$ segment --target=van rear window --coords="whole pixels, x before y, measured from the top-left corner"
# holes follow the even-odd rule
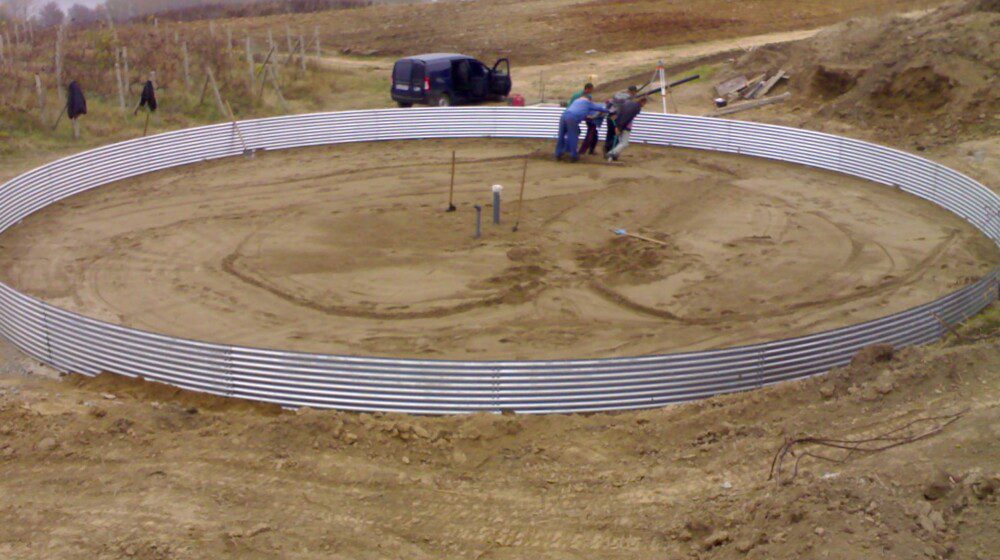
[[[396,82],[409,83],[410,81],[413,62],[406,60],[396,62],[393,73],[393,81]]]

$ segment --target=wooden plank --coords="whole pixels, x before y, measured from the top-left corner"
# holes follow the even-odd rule
[[[784,102],[791,97],[791,92],[786,92],[779,95],[736,104],[725,107],[705,115],[712,117],[726,115],[740,112],[746,110],[777,103]]]
[[[746,87],[748,82],[745,76],[741,75],[717,84],[715,87],[716,94],[721,97],[735,92]]]
[[[757,94],[757,96],[765,96],[782,78],[786,76],[786,73],[784,69],[780,69],[773,77],[766,81]]]
[[[741,93],[741,97],[747,99],[751,98],[749,96],[758,88],[766,76],[766,74],[760,74],[748,82],[748,86]]]

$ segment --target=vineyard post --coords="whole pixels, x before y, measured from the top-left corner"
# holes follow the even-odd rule
[[[227,38],[227,52],[230,59],[232,59],[234,55],[233,46],[232,31],[232,27],[227,26],[226,30]]]
[[[269,49],[273,51],[276,50],[276,43],[273,37],[273,35],[271,30],[269,27],[268,32]],[[262,82],[263,83],[267,82],[266,81],[266,75],[265,78]]]
[[[190,72],[189,55],[186,40],[182,44],[183,68],[184,73],[185,89],[189,94],[191,86]]]
[[[0,33],[0,67],[4,67],[6,60],[4,42],[4,36]]]
[[[14,46],[12,42],[9,34],[5,32],[6,47],[8,51],[8,64],[12,69],[15,64],[16,59],[15,58],[16,55]]]
[[[210,37],[214,40],[216,36],[215,31],[215,27],[214,20],[210,20],[209,23]]]
[[[21,40],[19,28],[19,24],[15,23],[13,27],[14,32],[15,44],[15,48],[20,48]]]
[[[290,25],[286,24],[286,31],[287,51],[289,54],[293,53],[292,34],[291,35]]]
[[[267,68],[273,86],[276,92],[278,99],[283,111],[288,112],[288,109],[282,94],[274,69],[274,65],[268,65]]]
[[[132,90],[131,89],[130,70],[129,65],[128,52],[127,47],[122,47],[122,53],[125,89],[128,94],[131,94]]]
[[[205,66],[205,70],[212,88],[219,112],[223,116],[227,115],[226,109],[224,104],[216,81],[213,72],[209,66]]]
[[[120,63],[116,59],[115,66],[115,72],[117,81],[119,102],[121,110],[124,112],[126,111],[126,106],[124,89]]]
[[[106,17],[108,24],[109,28],[116,43],[117,43],[118,38],[114,23],[110,9],[107,4],[104,4]]]
[[[316,53],[316,57],[319,58],[322,56],[321,46],[320,41],[320,37],[319,26],[314,26],[314,36]]]
[[[261,102],[264,89],[267,82],[267,75],[266,71],[273,55],[275,51],[274,47],[271,47],[267,54],[264,58],[260,70],[254,74],[261,74],[260,87],[257,96],[257,101]]]
[[[45,119],[45,95],[44,90],[42,86],[42,82],[39,74],[35,72],[34,77],[37,95],[38,96],[39,114],[40,119],[44,125]]]
[[[300,54],[301,52],[300,61],[301,68],[304,72],[306,69],[306,44],[304,40],[304,36],[300,35],[299,39],[300,47]]]
[[[175,29],[173,34],[174,40],[174,42],[175,44],[179,43],[179,32],[176,30]]]
[[[252,51],[252,41],[249,33],[246,37],[246,56],[248,67],[248,83],[251,94],[253,93],[256,84],[255,77],[255,66]]]
[[[65,29],[65,25],[61,25],[57,31],[55,47],[55,74],[57,91],[61,91],[63,86],[62,73],[63,68],[62,67],[63,60],[62,49],[62,45]]]
[[[208,90],[209,80],[208,75],[206,75],[204,80],[203,85],[199,99],[198,104],[199,108],[203,103]]]

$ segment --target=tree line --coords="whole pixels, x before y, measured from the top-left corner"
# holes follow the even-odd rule
[[[264,16],[291,13],[309,13],[332,10],[364,7],[375,4],[404,3],[411,0],[107,0],[93,8],[77,3],[64,11],[55,1],[25,0],[0,0],[0,24],[15,22],[29,23],[42,28],[57,26],[66,23],[79,26],[95,25],[107,19],[117,22],[125,22],[154,15],[164,20],[181,21],[242,17]]]

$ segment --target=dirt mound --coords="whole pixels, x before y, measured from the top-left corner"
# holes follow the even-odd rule
[[[604,245],[597,247],[580,247],[577,252],[577,260],[585,270],[599,270],[606,276],[622,282],[630,283],[643,282],[662,277],[660,269],[669,258],[680,253],[675,244],[662,245],[630,237],[620,236],[612,238]],[[660,241],[666,242],[667,237],[659,233]],[[653,240],[659,238],[650,236]]]
[[[918,17],[903,16],[877,19],[855,19],[832,27],[805,41],[761,48],[745,55],[734,64],[735,73],[751,75],[783,68],[792,76],[789,85],[800,108],[808,109],[812,116],[800,124],[823,129],[825,121],[842,120],[873,131],[878,136],[925,146],[947,143],[958,137],[993,135],[1000,130],[997,115],[1000,110],[1000,97],[996,93],[996,77],[1000,71],[1000,53],[994,40],[1000,20],[996,1],[970,1],[950,5]]]

